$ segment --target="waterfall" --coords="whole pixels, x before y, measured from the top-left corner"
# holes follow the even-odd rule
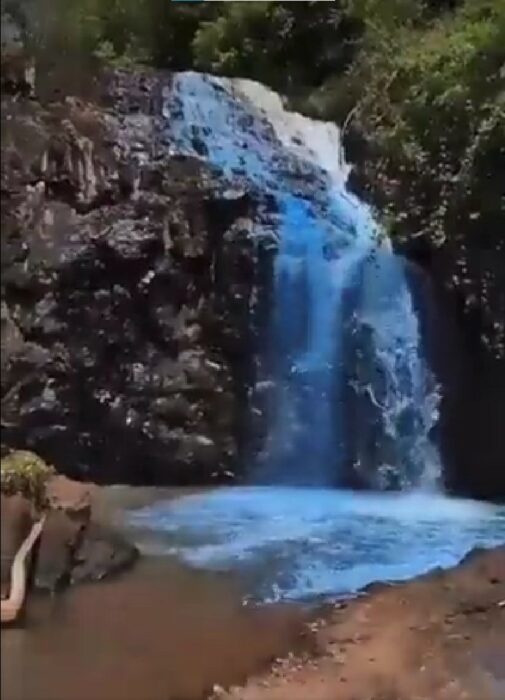
[[[279,242],[275,266],[275,306],[272,316],[270,357],[274,387],[270,428],[263,451],[250,471],[259,482],[326,486],[355,481],[376,488],[434,488],[440,476],[440,460],[431,433],[437,421],[438,394],[433,377],[423,356],[419,326],[407,282],[403,261],[393,254],[388,240],[380,240],[370,210],[345,189],[349,169],[342,155],[339,131],[334,124],[317,121],[286,110],[279,95],[252,81],[225,79],[189,72],[175,75],[163,98],[166,130],[173,152],[199,157],[256,193],[268,193],[275,202],[276,231]]]

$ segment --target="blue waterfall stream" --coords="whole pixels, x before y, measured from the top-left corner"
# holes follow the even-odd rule
[[[387,241],[380,241],[369,210],[345,190],[348,168],[343,161],[337,127],[286,112],[269,90],[249,81],[225,81],[191,72],[177,75],[165,105],[168,133],[175,151],[197,156],[203,151],[207,162],[222,169],[225,176],[242,179],[246,187],[273,196],[278,212],[277,234],[279,242],[275,273],[275,295],[271,338],[276,388],[270,434],[260,464],[251,468],[254,481],[304,485],[338,485],[339,477],[350,462],[367,486],[382,488],[390,481],[396,486],[433,486],[440,474],[439,456],[429,434],[437,419],[438,394],[430,370],[423,358],[418,323],[403,269],[403,262],[391,252]],[[351,385],[360,403],[367,401],[373,412],[372,422],[380,423],[365,454],[358,454],[345,440],[345,385],[349,370],[344,359],[344,348],[351,330],[344,322],[346,295],[354,289],[356,299],[352,313],[355,334],[368,332],[372,339],[358,350],[366,353],[367,372]]]

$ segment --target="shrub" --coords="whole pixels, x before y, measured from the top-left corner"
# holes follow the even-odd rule
[[[11,453],[1,460],[1,492],[7,495],[20,494],[31,500],[38,507],[45,506],[45,490],[48,479],[55,474],[54,468],[32,452],[19,450]]]

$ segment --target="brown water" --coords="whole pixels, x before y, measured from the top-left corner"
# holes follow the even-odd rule
[[[32,596],[23,628],[1,630],[2,673],[1,682],[1,700],[195,700],[206,696],[214,684],[225,686],[239,682],[274,657],[303,645],[302,631],[307,612],[298,607],[285,605],[263,607],[243,606],[240,585],[228,576],[190,571],[173,560],[148,557],[142,559],[133,571],[109,582],[78,587],[54,598]],[[140,501],[151,501],[151,494],[140,493]],[[124,502],[124,494],[119,494],[119,501]]]

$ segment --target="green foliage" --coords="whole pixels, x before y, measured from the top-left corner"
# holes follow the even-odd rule
[[[34,453],[20,450],[10,454],[1,460],[1,492],[7,495],[12,495],[18,493],[30,499],[38,507],[45,505],[45,490],[48,479],[55,474],[54,469]]]
[[[359,31],[359,23],[347,11],[345,1],[340,0],[329,4],[309,2],[294,6],[290,3],[266,2],[232,3],[223,6],[218,15],[201,24],[193,41],[194,57],[197,66],[208,71],[257,79],[292,94],[317,86],[333,72],[342,70],[349,61],[354,43]]]
[[[55,59],[66,55],[88,57],[94,56],[114,65],[128,66],[140,63],[176,69],[189,68],[192,63],[192,40],[201,21],[216,11],[206,3],[194,3],[190,5],[179,5],[166,0],[2,0],[2,12],[14,18],[17,24],[22,27],[25,47],[36,53],[49,54]]]
[[[5,2],[6,11],[17,18],[24,28],[25,45],[36,52],[49,51],[55,54],[91,54],[105,44],[109,44],[107,52],[115,57],[121,56],[134,49],[140,36],[145,35],[144,0],[67,0],[21,0],[17,2]]]
[[[318,85],[333,72],[341,70],[349,61],[354,43],[360,31],[360,23],[346,11],[347,0],[330,3],[307,2],[296,5],[274,2],[220,3],[195,2],[190,4],[174,3],[167,0],[4,0],[3,7],[24,27],[26,44],[37,50],[52,52],[55,56],[72,53],[96,56],[110,63],[144,63],[158,67],[177,69],[195,68],[230,75],[240,75],[264,81],[286,92],[300,92]]]
[[[448,280],[462,291],[465,304],[490,317],[482,323],[489,329],[500,315],[500,299],[491,299],[489,291],[497,286],[482,280],[490,265],[483,251],[505,251],[504,155],[505,129],[505,0],[337,0],[331,3],[238,2],[234,3],[174,3],[167,0],[3,0],[2,8],[10,10],[24,30],[26,44],[58,56],[77,51],[120,67],[141,63],[171,69],[196,69],[260,80],[287,94],[293,107],[319,117],[340,122],[353,148],[350,157],[357,164],[353,182],[372,200],[398,239],[421,240],[450,252],[452,264]],[[505,356],[505,323],[483,337]]]
[[[365,188],[382,213],[394,221],[393,234],[407,241],[415,237],[444,248],[449,274],[448,284],[458,288],[467,309],[479,315],[483,341],[497,356],[505,356],[505,329],[499,270],[505,263],[505,189],[503,165],[505,153],[505,4],[499,0],[466,0],[454,11],[435,16],[425,10],[407,22],[388,23],[386,30],[365,32],[358,55],[346,73],[333,88],[340,95],[347,94],[347,126],[364,147],[359,163],[356,180],[361,188]],[[323,105],[327,116],[343,119],[342,105],[330,101]]]

